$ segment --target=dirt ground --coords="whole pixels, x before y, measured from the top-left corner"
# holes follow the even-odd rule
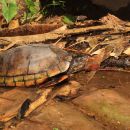
[[[94,77],[88,84],[84,82],[86,81],[85,78],[88,75],[84,74],[86,73],[78,74],[75,76],[76,80],[81,83],[83,87],[83,91],[88,92],[88,93],[92,91],[94,91],[100,89],[113,89],[117,91],[124,96],[126,96],[126,98],[130,97],[130,89],[129,87],[130,83],[129,81],[130,77],[129,73],[114,71],[99,71]]]
[[[126,99],[125,100],[129,101],[130,97],[130,80],[129,82],[130,77],[129,73],[120,72],[116,71],[99,71],[94,77],[88,84],[85,83],[85,79],[86,75],[84,74],[80,74],[76,76],[76,77],[81,84],[82,84],[83,88],[82,94],[85,95],[91,95],[91,93],[96,93],[96,95],[102,91],[106,90],[106,94],[105,96],[107,96],[107,94],[111,96],[111,92],[108,91],[113,91],[117,93],[122,97]],[[102,119],[101,120],[101,122],[99,121],[101,124],[104,124],[108,126],[104,129],[117,129],[115,124],[114,128],[113,128],[113,124],[110,124],[110,122],[107,124],[104,123],[106,117]],[[115,101],[115,99],[117,95],[115,94],[114,96],[113,94],[110,100],[116,105],[117,101]],[[95,117],[100,116],[100,114],[96,113]],[[118,126],[117,130],[118,129],[124,130],[126,128],[119,128]],[[126,112],[129,111],[129,106],[127,110],[126,111]],[[130,114],[127,113],[129,117],[130,117]],[[101,114],[102,115],[104,112],[101,113]],[[106,99],[109,100],[109,99],[110,98]],[[87,105],[87,100],[86,103]],[[109,114],[108,117],[109,119]],[[92,96],[91,98],[93,98]],[[104,98],[106,97],[102,97]],[[98,111],[97,109],[96,111]],[[89,112],[91,113],[91,111]],[[91,116],[91,114],[89,115]],[[126,129],[128,129],[127,127]],[[92,95],[93,97],[93,94]],[[98,98],[97,99],[98,101]],[[100,98],[99,99],[100,101]],[[114,116],[114,113],[113,114]],[[118,121],[118,118],[117,119]]]
[[[62,101],[56,99],[52,101],[49,105],[45,106],[43,105],[37,109],[28,117],[20,121],[19,121],[15,119],[4,124],[3,129],[2,126],[3,125],[1,122],[1,129],[6,130],[26,130],[30,129],[32,130],[34,129],[43,130],[43,128],[47,130],[56,130],[54,129],[61,130],[129,130],[130,128],[130,106],[129,102],[130,98],[130,80],[129,82],[130,77],[129,73],[109,71],[99,71],[89,83],[85,83],[87,74],[83,73],[79,73],[75,75],[73,79],[77,80],[81,84],[81,88],[78,96],[73,99]],[[31,92],[33,90],[31,89],[27,91]],[[2,90],[1,88],[1,93],[3,93]]]

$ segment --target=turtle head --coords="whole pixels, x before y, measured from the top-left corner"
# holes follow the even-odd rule
[[[74,73],[85,70],[86,63],[89,56],[90,55],[84,55],[82,56],[77,56],[73,57],[73,58],[71,62],[70,67],[68,71],[68,74]]]

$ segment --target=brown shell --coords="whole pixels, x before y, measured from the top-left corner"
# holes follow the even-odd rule
[[[8,50],[3,53],[0,53],[0,86],[29,86],[39,84],[46,80],[49,77],[51,77],[61,73],[67,71],[70,65],[70,62],[72,58],[67,52],[63,50],[50,45],[40,44],[34,44],[30,45],[25,45]]]

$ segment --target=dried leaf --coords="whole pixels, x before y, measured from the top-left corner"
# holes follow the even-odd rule
[[[130,47],[128,47],[122,52],[125,54],[129,56],[130,56]]]
[[[109,14],[108,15],[100,19],[101,22],[105,24],[109,27],[113,28],[115,31],[119,32],[125,30],[124,26],[125,28],[125,22],[113,15]]]
[[[19,27],[19,23],[18,19],[16,20],[12,20],[9,24],[8,28],[10,29],[14,29]]]
[[[99,50],[93,53],[92,52],[92,56],[88,58],[85,68],[87,69],[85,70],[92,71],[97,71],[100,67],[101,62],[104,60],[105,51],[104,47],[103,49],[99,49]]]
[[[107,58],[110,56],[119,57],[117,56],[121,55],[125,48],[127,42],[124,37],[121,37],[117,39],[110,42],[110,44],[108,44],[105,48],[106,53],[105,56]]]

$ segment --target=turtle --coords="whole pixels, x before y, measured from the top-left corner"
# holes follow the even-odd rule
[[[45,44],[41,43],[37,44],[36,43],[34,44],[24,45],[13,48],[0,53],[0,86],[4,87],[8,86],[9,87],[20,87],[24,86],[27,87],[34,86],[42,84],[48,80],[48,79],[52,79],[52,78],[61,74],[69,74],[78,70],[80,70],[84,68],[85,63],[84,61],[86,60],[87,56],[83,56],[75,58],[69,53],[68,52],[64,50],[49,44]]]

